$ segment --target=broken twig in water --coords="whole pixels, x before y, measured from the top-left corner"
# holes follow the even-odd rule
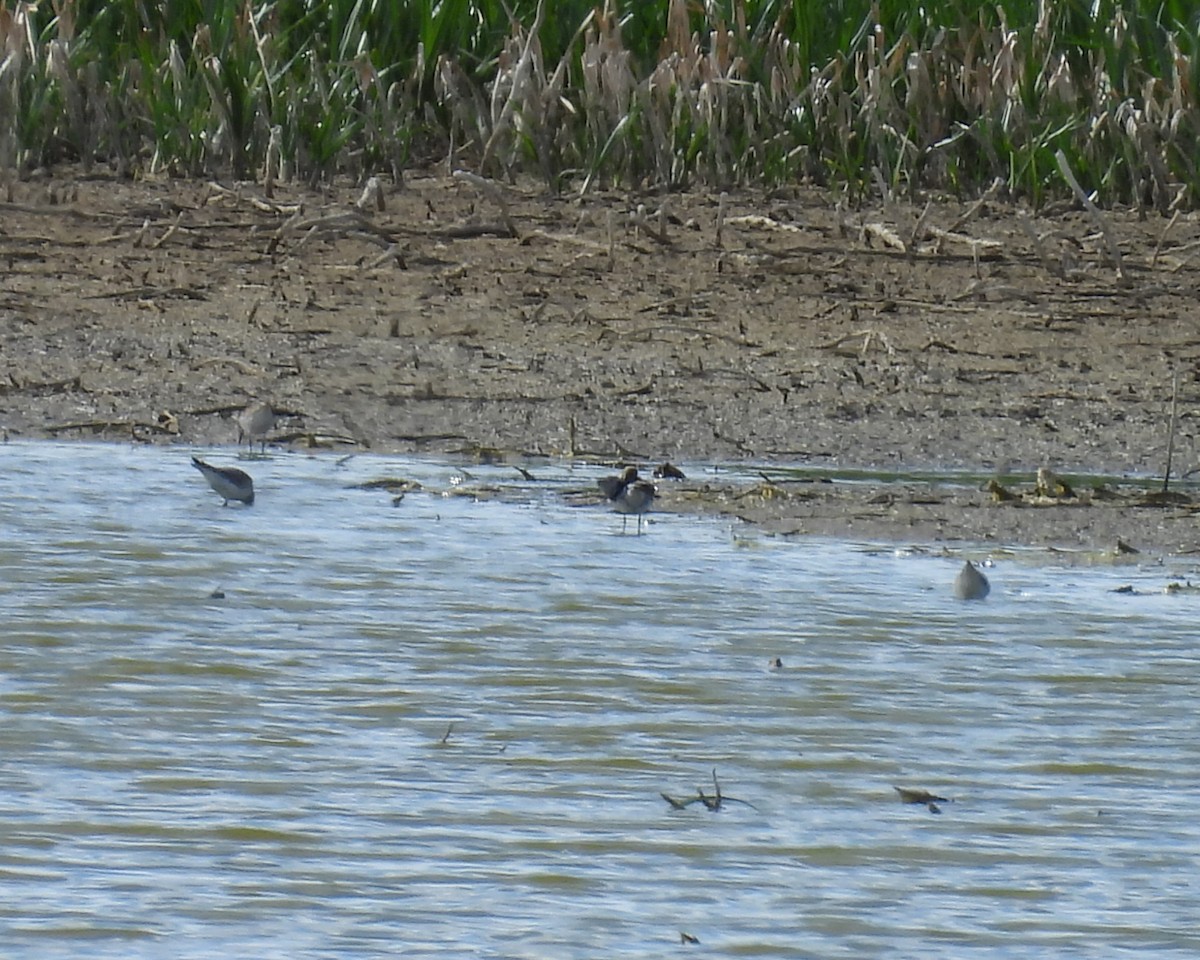
[[[701,788],[697,788],[697,796],[685,799],[676,799],[661,791],[660,796],[670,805],[671,809],[683,810],[694,803],[702,803],[710,812],[718,812],[725,803],[739,803],[757,811],[757,807],[750,802],[722,794],[719,782],[714,768],[712,772],[714,795],[705,794]]]
[[[911,804],[925,805],[931,813],[942,813],[938,803],[952,802],[947,798],[943,797],[922,789],[910,789],[893,786],[902,803]]]

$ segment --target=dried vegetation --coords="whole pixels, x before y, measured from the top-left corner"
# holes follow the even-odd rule
[[[406,166],[435,155],[494,179],[534,173],[553,189],[590,190],[598,184],[673,189],[697,183],[712,187],[809,181],[838,186],[854,198],[867,191],[912,195],[928,187],[974,196],[996,183],[1035,206],[1078,185],[1101,204],[1130,203],[1168,213],[1197,201],[1197,13],[1192,4],[975,2],[916,4],[860,0],[826,3],[660,1],[638,5],[447,0],[438,3],[332,2],[213,3],[62,0],[0,7],[0,169],[19,175],[63,161],[107,165],[122,173],[254,177],[268,189],[276,180],[385,175],[400,183]]]

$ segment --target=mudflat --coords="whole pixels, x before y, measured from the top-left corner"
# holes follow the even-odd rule
[[[63,174],[7,183],[0,193],[0,430],[9,438],[57,437],[187,444],[234,444],[239,412],[258,399],[276,408],[273,441],[302,447],[434,454],[522,464],[545,457],[639,464],[760,464],[762,481],[732,483],[695,470],[688,481],[661,481],[656,510],[722,512],[789,534],[833,534],[972,549],[1005,544],[1067,547],[1101,557],[1123,550],[1187,554],[1200,547],[1200,523],[1185,474],[1196,466],[1200,222],[1195,214],[1090,213],[1066,204],[1031,215],[1001,201],[971,202],[945,197],[853,207],[816,188],[726,193],[552,195],[537,183],[493,184],[428,171],[369,195],[350,182],[321,189],[175,180],[129,181]],[[1161,492],[1171,444],[1172,483]]]

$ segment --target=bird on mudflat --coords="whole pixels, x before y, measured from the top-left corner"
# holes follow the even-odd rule
[[[240,469],[234,468],[225,468],[213,466],[193,456],[192,463],[200,471],[214,491],[223,498],[223,506],[228,504],[230,500],[236,500],[248,505],[252,505],[255,497],[252,478]]]
[[[963,567],[957,575],[954,582],[954,594],[958,599],[967,600],[982,600],[990,593],[990,585],[986,577],[969,561],[965,561]]]
[[[637,468],[629,466],[619,475],[602,478],[596,482],[604,495],[613,505],[615,511],[623,515],[622,533],[626,532],[626,527],[628,515],[635,515],[637,519],[637,534],[641,535],[642,516],[650,509],[656,494],[656,487],[650,482],[639,478]]]
[[[260,440],[262,445],[262,450],[265,454],[266,435],[275,427],[276,418],[270,402],[257,401],[247,406],[238,416],[236,420],[239,432],[239,444],[244,437],[247,441],[251,450],[256,438]]]

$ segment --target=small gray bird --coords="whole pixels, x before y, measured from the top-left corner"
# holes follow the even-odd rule
[[[257,401],[247,406],[236,419],[239,433],[239,444],[242,439],[246,439],[251,450],[256,439],[260,440],[264,454],[267,440],[267,434],[274,429],[276,420],[272,405],[267,402]]]
[[[252,478],[240,469],[215,467],[193,456],[192,463],[203,475],[214,491],[223,498],[223,505],[228,505],[230,500],[236,500],[252,506],[254,499],[254,491]]]
[[[990,593],[990,585],[986,577],[969,561],[965,561],[963,566],[954,581],[954,594],[958,599],[967,600],[982,600]]]
[[[628,465],[620,475],[605,477],[597,481],[598,486],[617,512],[623,515],[622,533],[625,533],[628,515],[635,515],[637,519],[637,535],[641,534],[642,515],[649,510],[656,495],[656,487],[648,481],[640,479],[636,468]]]

